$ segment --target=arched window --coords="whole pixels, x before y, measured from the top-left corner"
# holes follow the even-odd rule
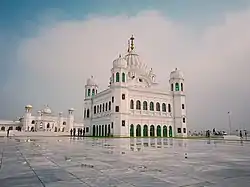
[[[173,91],[173,84],[171,84],[171,91]]]
[[[94,114],[96,114],[96,106],[94,106]]]
[[[122,73],[122,82],[125,82],[125,77],[126,77],[125,73]]]
[[[132,99],[130,102],[130,109],[134,109],[134,101]]]
[[[171,106],[172,105],[168,104],[168,112],[171,112]]]
[[[97,105],[97,113],[99,113],[99,105]]]
[[[105,110],[105,104],[103,102],[103,113]]]
[[[1,131],[5,131],[5,127],[3,125],[1,128]]]
[[[50,124],[48,122],[47,127],[48,128],[50,128]]]
[[[96,95],[95,94],[95,89],[92,89],[92,96]]]
[[[106,112],[108,109],[108,103],[106,103],[105,110]]]
[[[63,125],[66,125],[66,122],[64,120]]]
[[[32,120],[31,124],[35,124],[35,120]]]
[[[152,102],[150,102],[150,111],[154,111],[154,103]]]
[[[87,118],[89,118],[90,112],[88,108],[87,111]]]
[[[119,72],[117,72],[116,75],[116,82],[119,82],[119,77],[120,79],[119,75],[120,77]]]
[[[179,83],[175,83],[175,91],[179,91]]]
[[[141,103],[138,99],[136,102],[136,109],[140,110],[141,108]]]
[[[102,105],[100,103],[100,110],[99,110],[101,114],[102,109]]]
[[[148,110],[147,103],[147,101],[144,101],[143,104],[143,110]]]
[[[88,91],[87,96],[91,96],[90,95],[91,90],[89,88]]]
[[[166,104],[164,103],[162,103],[162,111],[165,112],[166,112]]]
[[[181,91],[183,91],[184,90],[183,85],[183,83],[181,83]]]
[[[158,101],[156,104],[156,111],[160,111],[160,103]]]
[[[109,110],[111,110],[111,101],[109,101]]]

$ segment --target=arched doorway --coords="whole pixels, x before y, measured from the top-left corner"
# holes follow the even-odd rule
[[[136,137],[140,137],[141,135],[141,126],[138,124],[136,127]]]
[[[105,125],[105,138],[107,135],[107,125]]]
[[[93,131],[93,135],[91,136],[95,136],[95,125],[93,125],[92,130]]]
[[[101,136],[101,125],[99,125],[99,136]]]
[[[130,137],[134,137],[134,125],[132,123],[130,126]]]
[[[165,124],[163,127],[163,137],[167,137],[167,126]]]
[[[1,131],[5,131],[5,127],[3,125],[1,128]]]
[[[96,125],[96,132],[95,136],[96,136],[100,135],[98,133],[98,125]]]
[[[104,125],[102,125],[102,136],[104,136]]]
[[[169,126],[169,137],[172,137],[172,126]]]
[[[151,125],[150,128],[150,137],[154,137],[155,135],[155,130],[154,125]]]
[[[157,137],[161,137],[161,126],[159,124],[157,127]]]
[[[148,126],[146,125],[144,125],[143,130],[143,137],[148,137]]]

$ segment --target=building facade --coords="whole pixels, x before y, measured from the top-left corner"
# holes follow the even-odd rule
[[[134,37],[132,36],[129,41],[128,52],[123,56],[119,55],[119,57],[113,61],[113,66],[111,70],[111,75],[108,89],[98,92],[98,86],[93,77],[89,78],[85,86],[85,95],[83,111],[84,124],[86,128],[86,135],[93,136],[105,136],[128,137],[173,137],[175,136],[186,137],[187,135],[186,95],[185,97],[184,77],[183,74],[180,70],[176,69],[170,73],[169,85],[171,89],[167,90],[161,90],[156,88],[160,85],[156,82],[156,76],[152,69],[148,69],[146,64],[141,61],[139,56],[134,49]]]

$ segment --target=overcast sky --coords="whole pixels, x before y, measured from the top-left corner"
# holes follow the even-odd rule
[[[68,108],[75,107],[77,120],[81,118],[84,95],[84,86],[87,78],[93,75],[98,82],[101,90],[106,88],[108,84],[113,60],[126,51],[128,38],[134,33],[136,50],[144,62],[156,72],[158,81],[167,92],[169,88],[168,82],[170,73],[176,66],[184,72],[187,96],[188,124],[192,129],[203,129],[215,127],[228,130],[228,111],[232,111],[232,127],[237,128],[250,128],[250,37],[250,1],[212,0],[208,1],[192,0],[187,1],[175,0],[171,1],[153,0],[122,1],[118,0],[66,1],[67,0],[37,1],[24,0],[20,1],[10,0],[1,0],[0,6],[0,119],[12,119],[23,114],[25,104],[32,104],[35,111],[47,104],[56,112],[62,111],[66,113]]]

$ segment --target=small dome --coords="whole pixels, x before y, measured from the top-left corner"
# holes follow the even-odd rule
[[[51,114],[52,112],[52,111],[49,107],[48,105],[46,106],[45,107],[42,111],[43,114]]]
[[[74,108],[70,108],[69,111],[74,111],[75,109]]]
[[[179,70],[176,68],[175,70],[171,72],[170,77],[170,79],[184,79],[184,77],[183,72]]]
[[[119,58],[115,59],[113,62],[113,67],[116,68],[126,68],[127,66],[127,61],[123,58],[122,58],[120,54]]]
[[[95,81],[93,76],[90,77],[92,78],[88,78],[87,81],[87,85],[92,86],[97,86],[96,82]]]
[[[33,107],[30,105],[26,105],[25,108],[30,109]]]

